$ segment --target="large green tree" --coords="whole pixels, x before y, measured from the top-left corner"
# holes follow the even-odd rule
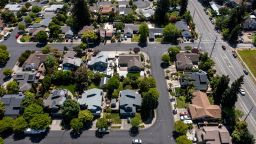
[[[171,61],[175,61],[176,60],[176,56],[179,52],[180,53],[181,48],[178,46],[173,46],[168,49],[169,56],[170,54],[170,59]]]
[[[141,119],[138,117],[136,116],[131,119],[131,123],[132,127],[137,128],[138,128],[141,122]]]
[[[0,134],[4,134],[3,133],[12,131],[13,125],[13,120],[14,122],[13,118],[9,117],[5,117],[1,120],[0,121]]]
[[[188,139],[186,135],[181,135],[183,136],[178,136],[180,137],[176,138],[176,143],[179,144],[192,144],[192,141]]]
[[[5,105],[1,100],[0,103],[0,117],[1,119],[4,115],[5,111]]]
[[[175,131],[179,136],[184,135],[185,135],[188,129],[188,125],[187,125],[182,121],[178,120],[180,121],[176,121],[174,126],[175,130]]]
[[[7,47],[4,45],[0,45],[0,66],[4,66],[6,64],[9,59],[9,52],[7,51]]]
[[[19,86],[17,82],[16,81],[12,81],[10,82],[6,85],[6,89],[8,94],[17,94],[19,91]]]
[[[70,123],[70,125],[74,132],[79,133],[83,127],[83,122],[79,120],[81,119],[77,118],[73,118]]]
[[[73,20],[72,25],[75,31],[78,32],[83,26],[91,24],[90,23],[90,21],[91,17],[87,3],[87,1],[85,0],[71,0],[71,1],[73,5],[71,12],[72,12],[72,18]]]
[[[61,27],[59,25],[55,24],[51,24],[50,26],[49,24],[49,31],[50,29],[49,33],[49,37],[54,39],[58,39],[60,35],[61,31]]]
[[[180,36],[181,32],[179,29],[177,29],[175,25],[171,23],[167,25],[166,25],[163,30],[163,38],[165,39],[162,39],[166,42],[170,42],[177,43],[177,38]]]
[[[139,85],[140,93],[147,92],[148,92],[150,88],[155,88],[156,86],[156,82],[154,78],[152,77],[146,77],[144,78],[139,81]]]
[[[20,133],[24,131],[28,126],[28,124],[25,119],[21,116],[17,118],[16,118],[13,123],[13,131],[16,133]]]
[[[30,128],[37,130],[44,130],[49,127],[50,123],[51,123],[51,119],[48,114],[37,114],[31,119],[29,124]]]
[[[62,108],[62,114],[65,119],[69,121],[70,120],[77,117],[80,110],[80,107],[78,103],[74,100],[69,99],[65,101]]]
[[[29,105],[29,106],[25,108],[23,115],[24,119],[28,121],[29,121],[37,115],[39,114],[43,114],[44,113],[43,111],[43,107],[37,104],[33,104]]]
[[[161,58],[163,62],[168,63],[170,62],[170,55],[168,54],[163,54]]]
[[[188,1],[189,0],[181,0],[180,3],[180,16],[184,15],[187,9]]]
[[[169,10],[171,3],[171,1],[169,0],[159,0],[157,3],[157,5],[154,16],[155,22],[156,23],[159,25],[162,25],[167,23],[168,22],[168,18],[167,14]]]
[[[228,85],[230,80],[227,74],[227,77],[226,75],[222,75],[217,81],[217,82],[214,88],[213,87],[213,92],[212,96],[213,94],[214,103],[218,105],[220,105],[221,101],[223,97],[223,94],[229,86]]]
[[[147,38],[149,33],[149,29],[147,24],[146,23],[142,23],[139,27],[139,31],[140,35],[139,41],[142,45],[143,44],[147,42]]]
[[[101,118],[99,119],[98,119],[96,123],[96,127],[99,129],[106,128],[108,128],[108,123],[106,118]]]
[[[37,38],[38,42],[42,43],[46,43],[48,38],[48,36],[46,32],[44,31],[39,31],[36,35],[36,40]]]
[[[232,133],[232,139],[234,144],[254,144],[255,142],[255,140],[252,134],[251,135],[248,129],[247,130],[247,125],[245,121],[241,121],[237,123],[235,129]]]
[[[79,112],[78,116],[79,120],[83,122],[83,123],[90,122],[92,121],[94,116],[93,115],[91,112],[92,111],[87,110],[83,110]]]

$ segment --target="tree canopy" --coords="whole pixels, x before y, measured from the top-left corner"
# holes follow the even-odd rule
[[[186,135],[181,135],[183,136],[178,136],[180,137],[176,138],[176,143],[179,144],[192,144],[192,141],[188,139]]]
[[[6,89],[8,94],[17,94],[19,91],[19,86],[17,82],[16,81],[12,81],[10,82],[6,85]]]
[[[29,124],[30,128],[37,130],[44,130],[49,127],[50,123],[51,123],[51,119],[48,114],[37,114],[31,119]]]
[[[83,123],[81,122],[79,118],[73,118],[70,123],[70,125],[74,132],[75,132],[79,133],[83,127]]]
[[[167,42],[177,43],[177,38],[180,36],[181,32],[179,29],[177,29],[175,25],[171,23],[167,25],[166,25],[163,30],[163,39],[166,43]]]
[[[147,24],[146,23],[142,23],[139,27],[139,31],[140,35],[139,41],[142,45],[143,44],[147,42],[147,38],[149,33],[149,29]]]
[[[37,104],[33,104],[29,105],[29,106],[25,108],[23,115],[24,119],[28,121],[29,121],[37,115],[39,114],[43,114],[44,113],[43,111],[43,107]]]
[[[17,118],[16,118],[13,123],[13,131],[16,133],[20,133],[24,131],[28,126],[28,124],[25,119],[21,116]]]
[[[7,47],[4,45],[0,45],[0,66],[4,66],[6,64],[9,59],[9,52],[7,51]]]
[[[181,135],[185,135],[188,129],[188,125],[187,125],[183,122],[179,120],[180,121],[176,121],[174,126],[175,130],[176,133],[181,136]]]
[[[65,101],[63,105],[62,112],[63,115],[66,120],[70,120],[77,117],[80,110],[80,106],[79,105],[76,101],[69,99]]]
[[[84,123],[87,122],[91,122],[92,121],[94,116],[93,115],[89,110],[83,110],[79,112],[78,117],[80,121]]]
[[[46,32],[41,30],[42,31],[39,31],[36,35],[36,39],[41,43],[46,43],[48,38],[48,36]]]
[[[102,118],[98,119],[96,123],[96,127],[100,129],[103,128],[108,128],[108,123],[106,119],[107,118]]]

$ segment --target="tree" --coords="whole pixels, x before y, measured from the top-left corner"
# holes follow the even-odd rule
[[[123,30],[125,26],[123,22],[118,22],[114,24],[116,25],[115,26],[116,30]]]
[[[186,135],[188,129],[188,125],[187,125],[183,122],[179,120],[180,121],[176,121],[174,126],[175,130],[175,131],[179,136],[184,135]]]
[[[89,43],[87,42],[91,43],[89,42],[95,42],[97,39],[98,38],[96,34],[93,30],[89,30],[85,32],[84,32],[82,36],[82,41],[85,43]]]
[[[16,23],[17,22],[17,18],[14,13],[8,10],[7,10],[3,12],[1,12],[1,16],[4,22],[7,23]]]
[[[168,25],[164,27],[163,32],[163,38],[165,39],[162,39],[166,42],[171,42],[176,43],[177,41],[178,36],[180,36],[181,32],[179,29],[177,29],[175,25],[171,23],[169,24]]]
[[[91,16],[89,10],[89,9],[87,5],[87,2],[84,0],[73,0],[71,1],[73,5],[71,12],[72,12],[73,23],[72,21],[72,26],[75,30],[76,32],[80,30],[83,26],[91,24],[90,23]]]
[[[74,100],[69,99],[64,102],[62,110],[62,114],[65,119],[69,121],[70,120],[77,117],[80,110],[80,107],[78,103]]]
[[[241,30],[240,25],[238,25],[233,29],[232,30],[229,36],[229,39],[228,39],[230,43],[236,43],[238,39],[238,37],[240,33],[240,28]]]
[[[154,15],[155,23],[157,23],[159,25],[166,24],[168,21],[167,14],[171,5],[171,1],[169,0],[159,0],[157,3],[157,5],[156,10]]]
[[[6,132],[12,131],[13,125],[13,118],[9,117],[5,117],[1,120],[0,121],[0,133],[2,134]]]
[[[29,16],[25,16],[24,19],[25,23],[30,24],[32,23],[32,18]]]
[[[141,79],[139,83],[139,89],[140,93],[147,92],[148,92],[150,88],[155,88],[156,86],[156,82],[154,78],[152,77],[146,77],[142,79]]]
[[[114,76],[110,78],[107,83],[107,89],[111,91],[113,91],[115,89],[119,88],[119,86],[120,82],[118,77],[116,76]]]
[[[42,31],[39,31],[36,35],[36,39],[41,43],[46,43],[47,41],[48,36],[46,32],[41,30]]]
[[[44,130],[49,127],[49,126],[51,123],[51,119],[48,114],[37,114],[31,119],[29,124],[30,128],[37,130]]]
[[[0,7],[2,7],[3,8],[7,3],[8,5],[9,0],[1,0],[0,3]]]
[[[43,107],[37,104],[33,104],[29,105],[29,106],[25,108],[23,115],[23,116],[26,121],[30,121],[32,119],[37,115],[39,114],[43,114],[44,113],[43,111]]]
[[[188,2],[188,0],[181,0],[180,4],[181,2],[180,9],[180,16],[184,15],[185,11],[186,13]]]
[[[138,128],[141,122],[141,119],[138,117],[136,116],[131,119],[131,123],[132,127],[137,128]]]
[[[93,114],[88,110],[83,110],[79,112],[78,117],[80,121],[84,123],[89,122],[91,122],[93,119]]]
[[[0,103],[0,117],[1,119],[4,115],[5,111],[5,105],[1,100]]]
[[[17,118],[16,118],[13,123],[13,131],[16,133],[20,133],[24,131],[28,126],[28,125],[25,119],[21,116]]]
[[[6,89],[2,86],[0,86],[0,97],[4,96],[6,93]]]
[[[6,64],[9,59],[9,52],[7,51],[7,47],[4,45],[0,45],[0,66],[4,66]]]
[[[50,29],[49,33],[49,37],[54,39],[58,39],[59,37],[60,32],[61,34],[61,27],[59,25],[55,24],[51,24],[49,27],[49,31]]]
[[[251,135],[247,128],[247,125],[245,121],[239,121],[236,125],[235,129],[232,133],[232,139],[234,144],[254,144],[255,140],[252,134]]]
[[[13,72],[11,69],[7,68],[3,70],[3,73],[6,77],[11,76],[11,75]]]
[[[161,60],[165,63],[169,63],[170,61],[170,55],[168,54],[163,54],[161,59],[163,59]]]
[[[225,91],[229,86],[228,86],[230,79],[228,76],[222,75],[217,82],[214,88],[213,89],[213,95],[214,103],[218,105],[220,105],[222,98],[223,94]]]
[[[52,55],[48,55],[44,64],[45,64],[47,73],[50,74],[51,74],[55,71],[54,70],[56,67],[58,63],[56,58]]]
[[[234,107],[237,100],[237,95],[241,86],[241,84],[243,81],[243,76],[240,77],[231,84],[231,88],[226,89],[226,90],[223,95],[222,104],[221,102],[222,106],[223,107],[227,107],[232,108]]]
[[[6,85],[6,89],[8,94],[17,94],[19,91],[19,86],[17,82],[16,81],[12,81],[10,82]]]
[[[106,118],[102,118],[98,119],[96,123],[96,127],[99,129],[106,128],[107,129],[108,128],[108,124]]]
[[[21,103],[21,107],[24,108],[25,108],[32,104],[42,105],[42,103],[43,103],[41,99],[37,99],[34,93],[30,92],[31,91],[26,91],[24,94],[25,96]]]
[[[18,25],[18,29],[24,31],[26,27],[23,23],[19,23]]]
[[[0,144],[4,144],[4,141],[2,137],[0,137]]]
[[[201,56],[199,58],[201,62],[200,62],[198,66],[199,68],[200,69],[207,72],[212,68],[213,65],[214,67],[214,62],[208,55],[208,53],[204,53],[199,55]]]
[[[145,110],[151,111],[156,108],[157,108],[158,104],[158,99],[160,94],[159,93],[157,89],[155,88],[150,88],[148,92],[145,92],[141,95],[143,95],[142,104],[142,108]]]
[[[33,13],[37,13],[41,11],[41,7],[37,6],[32,6],[32,11]]]
[[[88,71],[87,67],[83,66],[80,66],[75,72],[75,76],[76,88],[80,94],[81,93],[85,90],[83,89],[86,89],[87,88],[91,80],[90,79],[88,76]]]
[[[192,144],[192,141],[188,139],[186,135],[181,135],[183,136],[179,136],[176,140],[176,143],[179,144]]]
[[[70,125],[74,132],[75,132],[79,133],[83,127],[83,122],[81,122],[79,118],[73,118],[70,123]]]
[[[256,45],[256,33],[253,34],[253,38],[252,42],[255,47]]]
[[[139,41],[142,45],[143,44],[147,42],[147,38],[149,33],[149,29],[147,24],[146,23],[142,23],[139,27],[139,31],[140,35]]]

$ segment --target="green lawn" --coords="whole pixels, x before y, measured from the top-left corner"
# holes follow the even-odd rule
[[[23,42],[29,42],[31,38],[31,36],[27,35],[23,35],[20,40]]]
[[[140,36],[138,34],[134,34],[131,40],[133,42],[139,42],[139,40]]]
[[[121,124],[121,120],[119,114],[120,113],[111,113],[111,120],[113,124]]]
[[[185,108],[187,104],[186,105],[186,100],[185,96],[178,96],[180,97],[176,97],[177,104],[176,107],[179,108]]]
[[[139,78],[140,76],[140,72],[128,72],[127,75],[127,77],[131,78],[134,77]]]
[[[69,84],[71,85],[65,85],[55,86],[58,88],[62,89],[66,89],[70,91],[70,92],[74,94],[75,92],[75,85],[73,84]]]
[[[43,20],[42,19],[37,17],[34,21],[33,23],[39,23]]]
[[[255,77],[256,75],[256,50],[240,50],[236,52],[238,52],[238,53],[249,68],[251,72],[252,72]]]
[[[162,38],[156,38],[156,42],[162,43],[160,42],[162,42]]]

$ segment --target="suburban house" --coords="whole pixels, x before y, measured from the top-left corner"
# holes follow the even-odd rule
[[[125,6],[127,5],[119,5],[119,10],[118,8],[119,14],[120,15],[127,15],[133,12],[132,8],[128,7]]]
[[[139,32],[139,26],[134,24],[126,24],[125,23],[124,34],[127,38],[132,38],[133,36],[133,34],[138,34]]]
[[[153,16],[155,12],[155,10],[153,8],[149,7],[150,8],[140,9],[139,8],[139,13],[143,16],[144,16],[146,20],[150,20]]]
[[[33,71],[40,70],[43,74],[45,69],[44,62],[46,61],[48,54],[44,54],[40,52],[36,52],[32,54],[28,57],[28,58],[24,63],[22,67],[23,69],[23,71]]]
[[[247,31],[249,31],[256,30],[256,18],[247,18],[242,24],[242,28]]]
[[[127,70],[129,72],[140,72],[143,68],[143,64],[142,66],[140,55],[133,55],[127,54],[129,55],[124,54],[126,55],[119,55],[118,64],[121,70]]]
[[[104,26],[104,28],[101,28],[100,31],[100,37],[103,39],[111,40],[111,39],[113,36],[116,30],[117,29],[113,27],[113,24],[106,23]]]
[[[193,65],[197,65],[199,61],[199,55],[196,53],[188,53],[180,52],[182,53],[178,53],[176,56],[176,69],[179,71],[191,70],[193,67]]]
[[[52,18],[50,17],[46,17],[48,18],[44,18],[40,23],[41,27],[47,28],[52,20]]]
[[[93,31],[94,29],[94,27],[92,26],[84,26],[78,33],[78,35],[81,39],[83,34],[83,33],[89,31]]]
[[[64,56],[62,64],[63,64],[63,70],[72,70],[77,68],[81,66],[82,62],[81,58],[75,57],[76,53],[75,51],[67,51]]]
[[[164,28],[150,28],[149,31],[149,41],[155,41],[155,38],[162,37],[163,29]]]
[[[98,8],[100,9],[98,10],[100,14],[105,15],[109,15],[110,13],[114,13],[115,11],[114,7],[111,5],[102,5]]]
[[[221,111],[220,106],[216,105],[211,105],[207,96],[206,93],[199,91],[194,91],[192,94],[192,104],[189,104],[188,109],[189,112],[191,116],[192,120],[204,121],[213,120],[211,121],[220,120],[221,118]]]
[[[22,7],[20,4],[7,4],[7,6],[6,4],[4,8],[10,11],[15,12],[19,11]]]
[[[124,117],[127,117],[134,116],[139,109],[140,109],[142,101],[141,95],[137,92],[133,90],[124,90],[120,92],[119,103],[120,115]]]
[[[46,29],[44,28],[39,26],[39,28],[33,28],[29,29],[29,31],[28,32],[31,37],[32,42],[33,41],[36,41],[36,36],[38,32],[43,31]]]
[[[62,26],[61,28],[62,34],[63,34],[65,39],[73,39],[74,34],[70,27],[68,26]]]
[[[48,6],[50,7],[45,8],[45,12],[56,12],[64,7],[64,5],[58,4],[54,4],[52,5]]]
[[[181,86],[182,87],[184,88],[190,85],[193,85],[196,90],[207,91],[209,83],[209,81],[207,77],[207,73],[201,70],[197,72],[192,72],[192,73],[190,72],[184,73],[184,77],[183,75],[180,80]]]
[[[186,21],[184,20],[179,20],[181,21],[177,21],[175,24],[176,27],[178,27],[176,28],[180,30],[183,37],[183,38],[188,39],[192,38],[190,37],[192,36],[190,30],[189,32],[189,28]]]
[[[211,8],[215,11],[218,16],[220,15],[219,11],[219,7],[220,8],[222,7],[214,2],[210,2],[210,4]]]
[[[4,116],[8,116],[14,118],[15,118],[20,114],[21,104],[21,103],[25,96],[21,93],[17,94],[7,94],[0,98],[0,100],[4,103],[5,107],[5,109]]]
[[[103,53],[102,52],[98,53],[95,57],[92,57],[90,61],[87,63],[89,68],[95,71],[99,71],[101,72],[106,70],[108,65],[108,57]]]
[[[80,98],[78,99],[78,103],[79,103],[81,108],[83,109],[87,109],[91,111],[94,116],[100,116],[100,115],[102,111],[102,109],[101,105],[102,107],[103,95],[103,90],[95,88],[91,89],[90,89],[84,92]]]
[[[61,108],[66,100],[68,96],[68,91],[64,89],[62,91],[62,89],[60,90],[52,90],[50,95],[47,99],[43,100],[44,106],[51,111],[51,115],[56,117],[60,117],[61,115]]]
[[[199,144],[232,144],[231,137],[229,133],[229,132],[225,126],[221,125],[217,126],[205,126],[200,129],[199,128],[196,132],[196,136],[198,143]]]

